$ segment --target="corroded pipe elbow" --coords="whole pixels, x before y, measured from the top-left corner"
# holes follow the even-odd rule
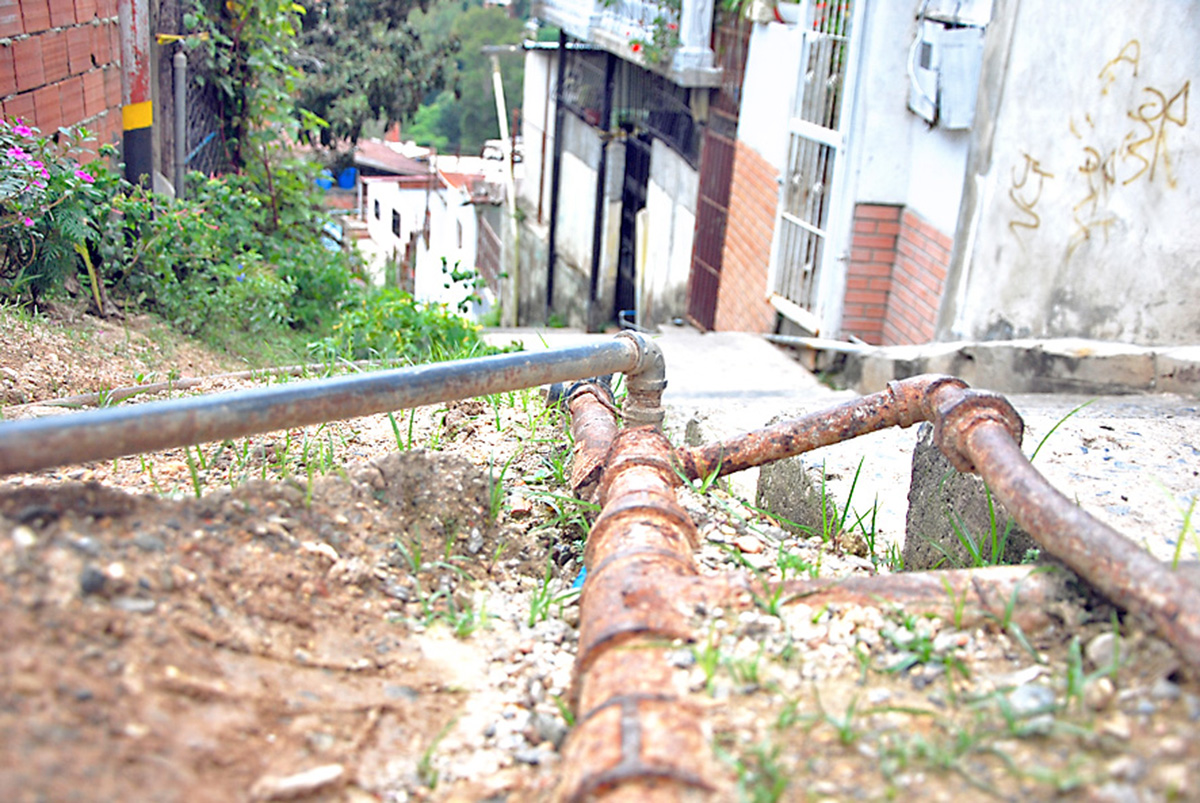
[[[624,406],[626,425],[631,427],[648,426],[660,430],[664,417],[662,406],[662,393],[667,385],[665,361],[661,350],[658,345],[639,333],[624,331],[616,337],[630,339],[638,350],[638,361],[636,366],[626,373],[628,396]]]

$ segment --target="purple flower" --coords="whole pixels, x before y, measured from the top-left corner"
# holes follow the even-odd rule
[[[74,173],[77,178],[89,184],[94,182],[94,178],[90,174],[85,171],[76,169]]]
[[[32,136],[33,132],[31,128],[22,124],[18,124],[13,127],[13,132],[20,136]]]
[[[27,227],[32,227],[34,224],[33,218],[25,217],[22,221],[23,225]]]

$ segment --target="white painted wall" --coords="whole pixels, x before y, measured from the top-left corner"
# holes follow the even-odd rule
[[[907,108],[909,53],[917,31],[916,14],[922,1],[866,0],[862,45],[858,54],[859,74],[848,145],[852,174],[849,183],[855,202],[904,205],[944,232],[951,235],[956,227],[970,137],[969,132],[933,128]]]
[[[801,26],[773,23],[763,24],[757,23],[753,25],[744,79],[742,101],[738,125],[738,139],[755,151],[782,173],[786,166],[788,147],[788,125],[792,112],[792,100],[799,80],[803,33]]]
[[[526,211],[528,217],[537,218],[539,188],[540,189],[544,223],[548,218],[549,211],[552,161],[554,150],[554,96],[556,89],[557,51],[531,50],[526,52],[523,88],[522,127],[523,157],[523,181],[518,183],[518,201]]]
[[[698,172],[673,150],[656,139],[652,143],[650,174],[647,190],[646,214],[647,224],[645,271],[639,279],[642,291],[639,319],[643,326],[653,328],[686,313],[686,298],[692,251],[699,183]]]
[[[428,247],[423,237],[418,236],[416,264],[414,272],[414,297],[421,301],[455,304],[464,296],[461,287],[445,288],[447,279],[442,270],[442,256],[452,268],[457,261],[461,268],[475,268],[478,226],[475,210],[467,193],[451,186],[427,193],[424,189],[401,188],[396,181],[383,178],[366,178],[364,182],[367,225],[374,255],[369,270],[372,282],[383,285],[386,259],[393,257],[403,259],[406,245],[414,233],[422,232],[427,207],[430,215],[430,233]],[[400,212],[401,225],[399,237],[392,231],[392,211]],[[378,218],[373,214],[376,200],[381,206]]]
[[[971,179],[977,191],[957,242],[951,277],[958,290],[939,324],[941,337],[1081,336],[1147,344],[1200,343],[1200,229],[1195,224],[1195,210],[1200,207],[1200,130],[1186,112],[1192,81],[1200,77],[1200,7],[1184,1],[1093,0],[1084,15],[1072,4],[1025,0],[1008,4],[1013,21],[1012,47],[989,54],[989,59],[1008,55],[1008,68],[997,76],[998,101],[992,125],[977,127]]]

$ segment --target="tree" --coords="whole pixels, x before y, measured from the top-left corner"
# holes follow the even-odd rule
[[[482,8],[476,0],[466,2],[445,2],[414,19],[415,25],[430,33],[447,31],[458,47],[456,65],[446,76],[456,89],[456,97],[443,93],[428,100],[419,125],[415,122],[406,132],[419,143],[462,152],[479,152],[486,140],[499,136],[495,105],[490,56],[481,52],[484,45],[520,44],[524,35],[523,21],[509,17],[503,9],[496,7]],[[502,78],[508,110],[519,108],[522,100],[523,55],[500,55]]]
[[[426,37],[408,22],[409,13],[419,6],[418,0],[318,0],[304,17],[296,58],[302,72],[298,85],[300,106],[329,123],[320,133],[320,143],[327,146],[339,141],[357,142],[364,125],[378,120],[387,124],[410,119],[425,99],[445,87],[448,66],[457,46],[453,39]]]

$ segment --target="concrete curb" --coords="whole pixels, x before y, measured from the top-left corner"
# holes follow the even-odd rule
[[[960,377],[974,387],[1005,393],[1068,393],[1114,395],[1155,392],[1200,396],[1200,346],[1148,347],[1086,339],[1025,339],[1005,341],[962,342],[870,348],[846,354],[840,373],[844,382],[862,395],[882,390],[888,381],[924,373],[943,373]]]

